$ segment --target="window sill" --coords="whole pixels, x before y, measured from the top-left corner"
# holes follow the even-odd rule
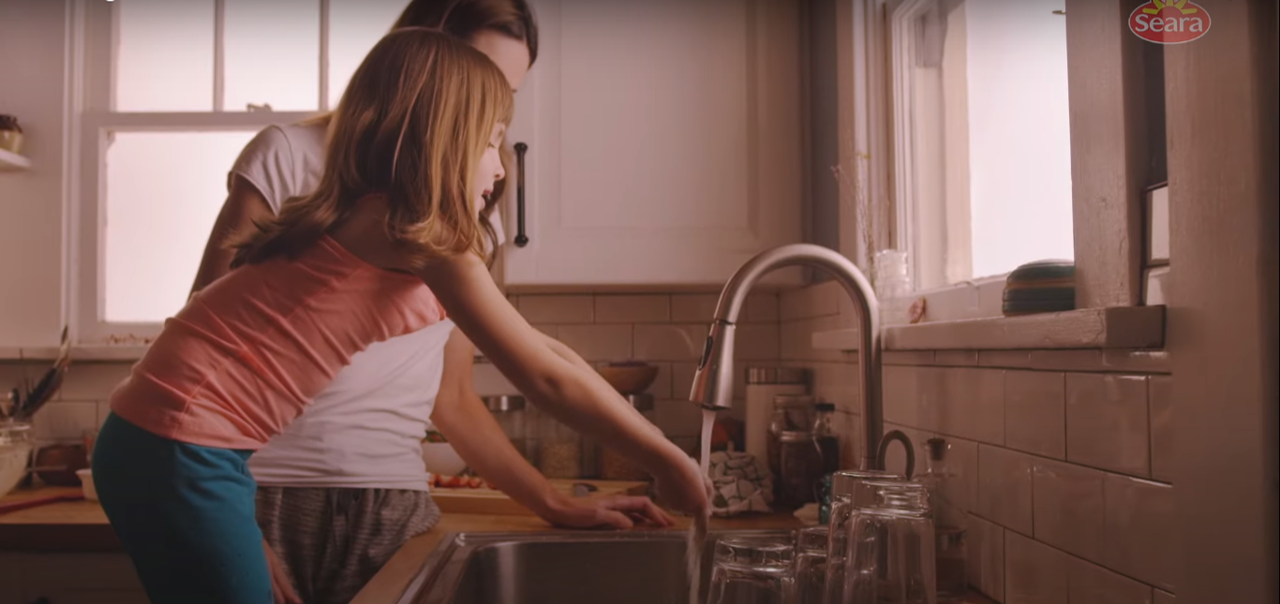
[[[1165,306],[1142,306],[1089,309],[1013,317],[995,317],[891,326],[884,329],[883,346],[884,350],[1041,350],[1064,349],[1137,349],[1160,348],[1164,347]],[[813,333],[811,343],[815,350],[857,351],[858,347],[858,329],[844,329]]]
[[[87,346],[72,346],[69,355],[73,363],[77,361],[135,361],[141,358],[147,349],[148,345],[89,345]],[[38,362],[55,360],[60,350],[57,346],[46,347],[0,347],[0,361],[29,361]]]

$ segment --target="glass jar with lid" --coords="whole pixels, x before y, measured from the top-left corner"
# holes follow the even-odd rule
[[[0,498],[5,495],[19,484],[26,475],[33,446],[31,438],[31,424],[27,422],[21,422],[10,419],[2,419],[0,423]]]
[[[528,439],[525,408],[526,404],[524,397],[517,395],[492,395],[481,397],[486,406],[512,443],[515,448],[527,459],[531,459],[532,455],[528,447]]]
[[[599,463],[599,477],[604,480],[633,481],[645,481],[651,478],[646,471],[633,461],[617,452],[612,447],[602,446],[596,446],[597,453],[596,457]],[[654,400],[651,394],[638,394],[624,395],[625,399],[651,423],[656,423]]]
[[[537,465],[542,474],[548,478],[574,479],[583,478],[583,441],[578,433],[549,414],[539,413],[537,423]]]
[[[780,476],[781,468],[779,454],[779,444],[781,433],[788,431],[800,431],[809,432],[813,428],[816,412],[815,397],[805,394],[785,394],[774,397],[773,411],[769,426],[767,455],[770,471],[776,476]]]

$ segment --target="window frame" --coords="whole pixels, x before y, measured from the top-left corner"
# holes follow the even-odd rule
[[[271,125],[297,122],[329,109],[328,70],[329,0],[316,0],[320,11],[318,111],[279,111],[251,108],[241,111],[227,111],[223,105],[224,50],[222,37],[225,13],[223,0],[209,0],[214,3],[214,96],[210,111],[168,112],[127,112],[114,110],[115,70],[119,16],[117,4],[82,0],[67,0],[73,4],[69,26],[73,47],[69,72],[68,117],[70,142],[68,192],[71,199],[69,217],[71,229],[68,274],[72,341],[77,347],[110,348],[147,346],[161,331],[163,322],[114,322],[105,320],[105,262],[103,242],[106,193],[105,165],[111,134],[143,132],[255,132]]]
[[[1124,0],[1066,0],[1072,175],[1073,232],[1076,270],[1076,309],[1142,306],[1144,231],[1143,192],[1146,188],[1147,124],[1141,118],[1143,70],[1140,39],[1125,29],[1132,3]],[[870,184],[841,182],[842,207],[856,210],[842,214],[843,230],[856,234],[842,241],[842,251],[866,268],[879,249],[901,249],[912,239],[911,209],[902,207],[904,190],[910,191],[911,148],[914,117],[902,114],[897,102],[912,83],[896,68],[911,57],[895,34],[910,30],[898,20],[919,16],[944,0],[843,0],[854,27],[839,30],[841,53],[847,53],[856,69],[844,71],[852,82],[840,106],[855,108],[849,121],[856,139],[847,152],[842,142],[842,168],[864,159],[872,165],[860,171],[871,176]],[[988,300],[1002,289],[1004,274],[912,293],[910,298],[927,300],[926,321],[1000,317],[1000,306]],[[1077,141],[1092,140],[1087,147]]]

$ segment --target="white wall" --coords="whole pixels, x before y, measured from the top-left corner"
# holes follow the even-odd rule
[[[1064,9],[1064,0],[964,0],[968,61],[970,206],[972,215],[973,277],[1002,274],[1027,261],[1050,258],[1073,259],[1071,170],[1066,53],[1066,19],[1052,11]]]
[[[0,350],[17,346],[55,346],[63,323],[62,289],[64,281],[64,209],[66,205],[64,183],[64,112],[67,2],[56,0],[0,0],[0,113],[16,115],[26,134],[24,153],[30,157],[34,167],[28,172],[0,172]]]

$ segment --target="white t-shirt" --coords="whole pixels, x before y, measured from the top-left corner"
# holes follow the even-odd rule
[[[446,320],[419,331],[372,345],[353,359],[299,417],[250,458],[248,465],[257,482],[266,486],[373,488],[428,490],[428,478],[421,447],[442,379],[445,345],[455,324]],[[308,194],[318,185],[323,169],[325,129],[324,125],[287,125],[264,128],[245,148],[230,171],[254,185],[276,213],[287,198]]]

